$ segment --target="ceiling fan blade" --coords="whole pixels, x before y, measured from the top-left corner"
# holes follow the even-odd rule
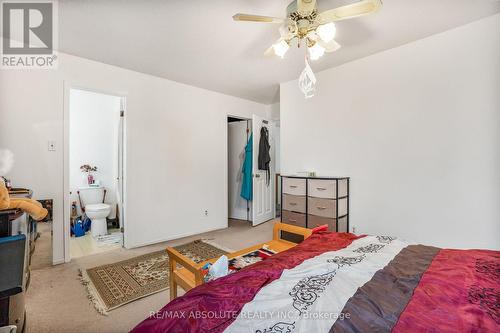
[[[316,7],[316,0],[296,0],[297,4],[297,11],[300,13],[304,15],[307,15],[311,13]]]
[[[341,45],[334,40],[330,41],[331,42],[326,43],[321,40],[316,41],[324,48],[325,48],[325,52],[329,53],[334,52],[340,49],[341,47]]]
[[[236,21],[258,22],[261,23],[276,23],[280,24],[284,22],[284,19],[282,18],[271,17],[267,16],[263,16],[247,14],[238,13],[233,16],[233,20]]]
[[[376,12],[381,8],[382,4],[382,0],[363,0],[353,4],[344,6],[329,10],[323,12],[318,15],[319,21],[324,22],[332,22],[341,20],[348,19],[370,14]]]

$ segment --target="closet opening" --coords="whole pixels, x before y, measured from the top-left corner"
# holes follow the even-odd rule
[[[228,165],[228,220],[243,223],[252,221],[252,198],[253,194],[252,173],[253,146],[252,141],[252,120],[228,116],[227,119],[227,147],[228,157],[227,161]]]

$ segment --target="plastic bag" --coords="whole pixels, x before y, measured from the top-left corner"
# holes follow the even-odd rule
[[[218,260],[211,265],[210,265],[208,269],[208,273],[205,277],[205,281],[209,281],[225,276],[229,274],[228,264],[228,260],[227,256],[223,255],[218,259]]]

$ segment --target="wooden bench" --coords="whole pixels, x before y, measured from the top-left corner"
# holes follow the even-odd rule
[[[193,261],[176,250],[172,247],[166,248],[169,258],[169,274],[170,298],[171,300],[177,297],[177,286],[181,287],[186,291],[204,283],[204,281],[201,268],[208,262],[214,263],[218,258],[214,258],[197,264]],[[300,235],[305,239],[311,235],[312,231],[308,229],[291,225],[279,223],[275,223],[273,230],[273,240],[262,243],[231,253],[227,255],[229,259],[252,252],[261,248],[265,245],[271,250],[279,253],[297,245],[296,243],[281,239],[281,231],[290,233]]]

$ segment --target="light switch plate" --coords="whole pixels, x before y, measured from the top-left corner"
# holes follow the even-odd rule
[[[48,141],[48,151],[56,151],[56,142],[54,141]]]

